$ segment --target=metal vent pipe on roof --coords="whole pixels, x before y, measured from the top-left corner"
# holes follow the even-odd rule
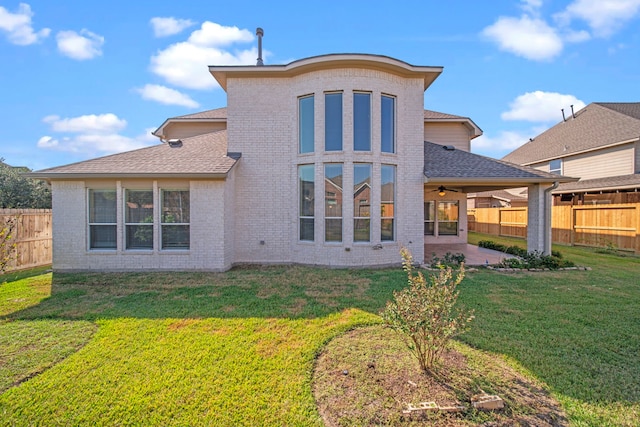
[[[264,34],[264,32],[262,28],[258,27],[256,30],[256,34],[258,38],[258,56],[256,66],[262,66],[264,65],[262,57],[262,38]]]

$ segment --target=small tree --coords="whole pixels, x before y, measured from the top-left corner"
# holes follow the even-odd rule
[[[12,216],[0,226],[0,275],[4,274],[12,260],[14,260],[16,256],[16,245],[13,239],[13,234],[18,220],[18,216]]]
[[[460,271],[453,277],[451,268],[441,269],[438,275],[430,276],[427,280],[421,272],[414,273],[413,259],[409,249],[401,248],[404,270],[408,276],[408,287],[399,291],[394,291],[394,300],[388,302],[385,309],[381,314],[385,323],[394,330],[399,333],[410,351],[417,359],[422,370],[426,372],[432,370],[442,352],[447,346],[451,338],[462,333],[468,329],[469,324],[474,317],[473,313],[456,307],[458,296],[457,287],[464,277],[464,265],[461,265]]]

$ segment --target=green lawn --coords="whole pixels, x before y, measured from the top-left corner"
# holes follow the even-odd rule
[[[240,268],[221,274],[189,273],[113,274],[41,274],[0,283],[0,425],[224,425],[321,426],[311,392],[311,375],[316,355],[331,338],[355,326],[380,322],[377,314],[394,291],[407,283],[402,270],[328,270],[298,267]],[[548,385],[565,408],[573,426],[640,425],[640,278],[640,258],[598,254],[584,249],[558,247],[565,256],[580,265],[591,266],[594,270],[505,274],[487,271],[471,272],[460,286],[462,302],[477,311],[473,327],[461,340],[477,348],[505,356],[515,364]],[[471,235],[470,241],[481,239],[499,240],[489,236]]]

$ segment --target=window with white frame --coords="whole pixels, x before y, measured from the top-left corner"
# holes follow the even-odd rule
[[[343,151],[343,108],[342,99],[343,97],[341,92],[332,92],[330,93],[325,93],[325,151]]]
[[[314,128],[314,95],[309,95],[298,98],[298,116],[299,138],[299,153],[312,153],[314,150],[314,139],[315,135]]]
[[[381,100],[381,151],[387,153],[395,153],[395,97],[386,95],[382,95]]]
[[[175,249],[184,250],[190,248],[190,199],[188,190],[163,190],[161,192],[162,205],[161,224],[161,245],[162,249]]]
[[[424,201],[424,235],[435,235],[435,226],[436,220],[435,213],[435,201]]]
[[[299,240],[304,241],[314,241],[314,236],[315,184],[315,167],[312,163],[307,165],[298,165],[298,171],[299,211]]]
[[[153,249],[154,237],[153,223],[154,219],[153,190],[133,190],[127,189],[125,192],[125,198],[124,202],[125,208],[125,245],[126,249],[145,249],[149,250]]]
[[[396,178],[396,167],[392,165],[381,165],[381,186],[380,190],[381,198],[381,241],[391,241],[395,240],[394,230],[395,228],[395,206],[396,190],[395,186]]]
[[[556,160],[551,160],[549,163],[549,172],[555,174],[561,175],[562,173],[562,159],[554,159]]]
[[[458,235],[459,207],[459,201],[438,201],[438,235],[442,236],[445,235]]]
[[[354,214],[354,234],[353,238],[354,242],[370,242],[370,222],[371,190],[371,182],[372,164],[354,164],[354,187],[353,192]]]
[[[369,93],[354,92],[353,97],[353,133],[354,151],[371,151],[371,94]]]
[[[117,247],[117,219],[116,196],[116,190],[98,189],[88,189],[88,202],[89,249],[98,250],[115,250]]]
[[[324,164],[325,174],[325,214],[325,242],[342,242],[342,214],[343,192],[343,165],[339,163]]]

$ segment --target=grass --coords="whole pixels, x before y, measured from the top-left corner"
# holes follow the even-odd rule
[[[42,274],[0,282],[0,425],[322,425],[310,388],[315,358],[330,339],[354,327],[379,322],[378,314],[393,291],[407,284],[402,270],[330,270],[296,267],[250,267],[219,274],[191,273],[111,274]],[[565,257],[579,265],[590,266],[592,271],[546,272],[505,274],[480,270],[469,274],[460,286],[462,302],[477,312],[472,328],[461,340],[473,347],[500,354],[549,387],[562,404],[573,426],[640,425],[640,309],[639,258],[595,253],[581,248],[558,247]],[[470,239],[498,240],[493,236],[471,235]],[[24,363],[39,354],[35,368]],[[521,239],[505,243],[525,244]]]

